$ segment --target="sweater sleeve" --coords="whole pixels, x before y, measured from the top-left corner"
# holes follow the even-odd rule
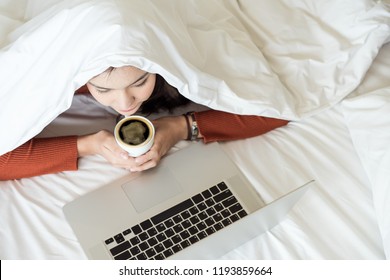
[[[77,136],[64,136],[66,137],[42,138],[35,138],[27,142],[21,146],[10,152],[0,156],[0,180],[5,180],[18,179],[63,171],[72,170],[77,170],[77,160],[78,156],[77,147]]]
[[[200,132],[203,136],[203,141],[206,143],[217,141],[237,140],[257,136],[265,133],[282,126],[286,125],[289,121],[277,119],[258,116],[239,115],[213,110],[208,110],[201,112],[196,112],[195,116],[198,126]]]

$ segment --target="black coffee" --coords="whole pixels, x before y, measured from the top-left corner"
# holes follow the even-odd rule
[[[123,142],[124,142],[130,145],[138,145],[145,141],[148,138],[149,134],[149,130],[148,126],[144,123],[140,121],[134,120],[130,120],[125,122],[121,125],[121,126],[119,130],[119,135]]]

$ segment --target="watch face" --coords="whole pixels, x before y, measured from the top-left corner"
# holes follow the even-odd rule
[[[191,130],[192,136],[191,135],[191,140],[196,140],[198,137],[198,129],[197,122],[195,121],[192,122]]]

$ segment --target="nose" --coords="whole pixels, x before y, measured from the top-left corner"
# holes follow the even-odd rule
[[[119,108],[123,111],[129,109],[134,102],[134,98],[132,94],[129,91],[123,90],[118,93],[117,102]]]

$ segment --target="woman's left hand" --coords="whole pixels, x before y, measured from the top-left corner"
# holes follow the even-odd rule
[[[151,149],[145,154],[135,158],[135,166],[131,168],[131,171],[141,171],[149,169],[154,167],[158,164],[161,159],[173,146],[181,140],[185,140],[187,137],[187,126],[186,121],[184,116],[172,116],[168,117],[163,117],[152,121],[155,127],[155,136],[154,143]]]

